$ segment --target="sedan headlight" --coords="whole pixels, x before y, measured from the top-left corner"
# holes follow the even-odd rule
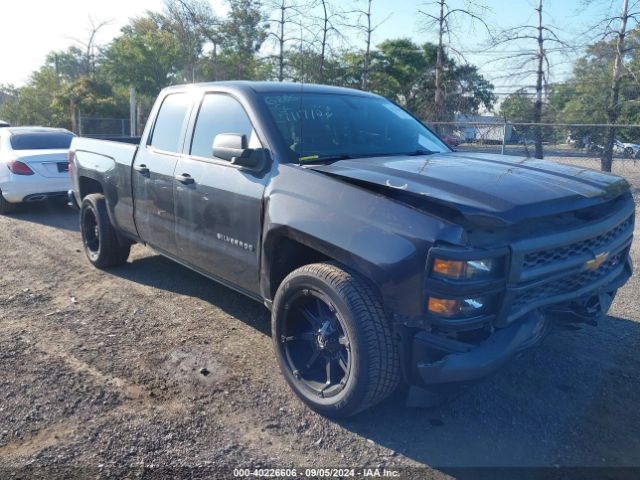
[[[432,276],[456,280],[475,280],[490,279],[496,277],[499,270],[502,266],[502,259],[498,258],[494,258],[475,260],[452,260],[435,258],[432,265]]]

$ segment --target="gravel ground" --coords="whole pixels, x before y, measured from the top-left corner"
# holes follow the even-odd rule
[[[338,422],[325,419],[308,410],[291,394],[280,374],[271,350],[268,313],[262,306],[177,265],[142,246],[134,246],[128,265],[103,272],[90,267],[81,250],[76,214],[61,204],[33,204],[0,219],[0,471],[0,478],[28,478],[40,474],[47,478],[149,478],[150,472],[169,478],[218,478],[238,467],[318,467],[423,468],[414,472],[417,478],[479,478],[479,467],[640,467],[640,379],[640,295],[640,278],[636,275],[620,292],[607,319],[598,326],[554,333],[541,346],[523,354],[502,371],[436,409],[407,409],[401,394],[353,419]],[[640,266],[640,249],[637,240],[633,249],[634,263]],[[622,469],[607,478],[630,474]]]

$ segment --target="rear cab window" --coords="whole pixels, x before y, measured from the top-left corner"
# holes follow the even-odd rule
[[[190,96],[184,93],[176,93],[174,94],[169,94],[163,101],[156,119],[151,139],[149,145],[157,150],[165,152],[176,153],[181,151],[182,129],[186,116],[191,104]]]
[[[74,135],[70,133],[56,133],[24,133],[12,134],[9,139],[10,145],[13,150],[34,150],[57,149],[69,149],[72,140]]]

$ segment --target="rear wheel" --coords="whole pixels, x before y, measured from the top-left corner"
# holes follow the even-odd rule
[[[85,252],[90,262],[98,268],[105,268],[120,265],[126,262],[130,252],[130,244],[121,244],[108,216],[105,198],[102,194],[89,194],[83,200],[80,213],[81,233]]]
[[[4,214],[9,213],[15,210],[16,204],[11,203],[6,200],[2,194],[1,190],[0,192],[0,214]]]
[[[634,152],[632,148],[628,147],[626,149],[625,147],[623,154],[625,158],[633,158],[634,156]]]
[[[400,381],[400,372],[398,346],[378,295],[365,278],[330,263],[318,263],[299,268],[284,279],[276,295],[272,313],[272,337],[278,361],[286,380],[297,395],[310,407],[322,414],[337,417],[351,416],[382,401],[395,390]]]

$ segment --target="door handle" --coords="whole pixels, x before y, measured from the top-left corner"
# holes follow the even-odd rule
[[[192,184],[195,182],[193,178],[188,174],[181,174],[175,176],[175,179],[180,182],[186,185]]]
[[[146,175],[150,173],[149,169],[146,165],[142,164],[138,165],[134,165],[134,170],[135,170],[141,174]]]

